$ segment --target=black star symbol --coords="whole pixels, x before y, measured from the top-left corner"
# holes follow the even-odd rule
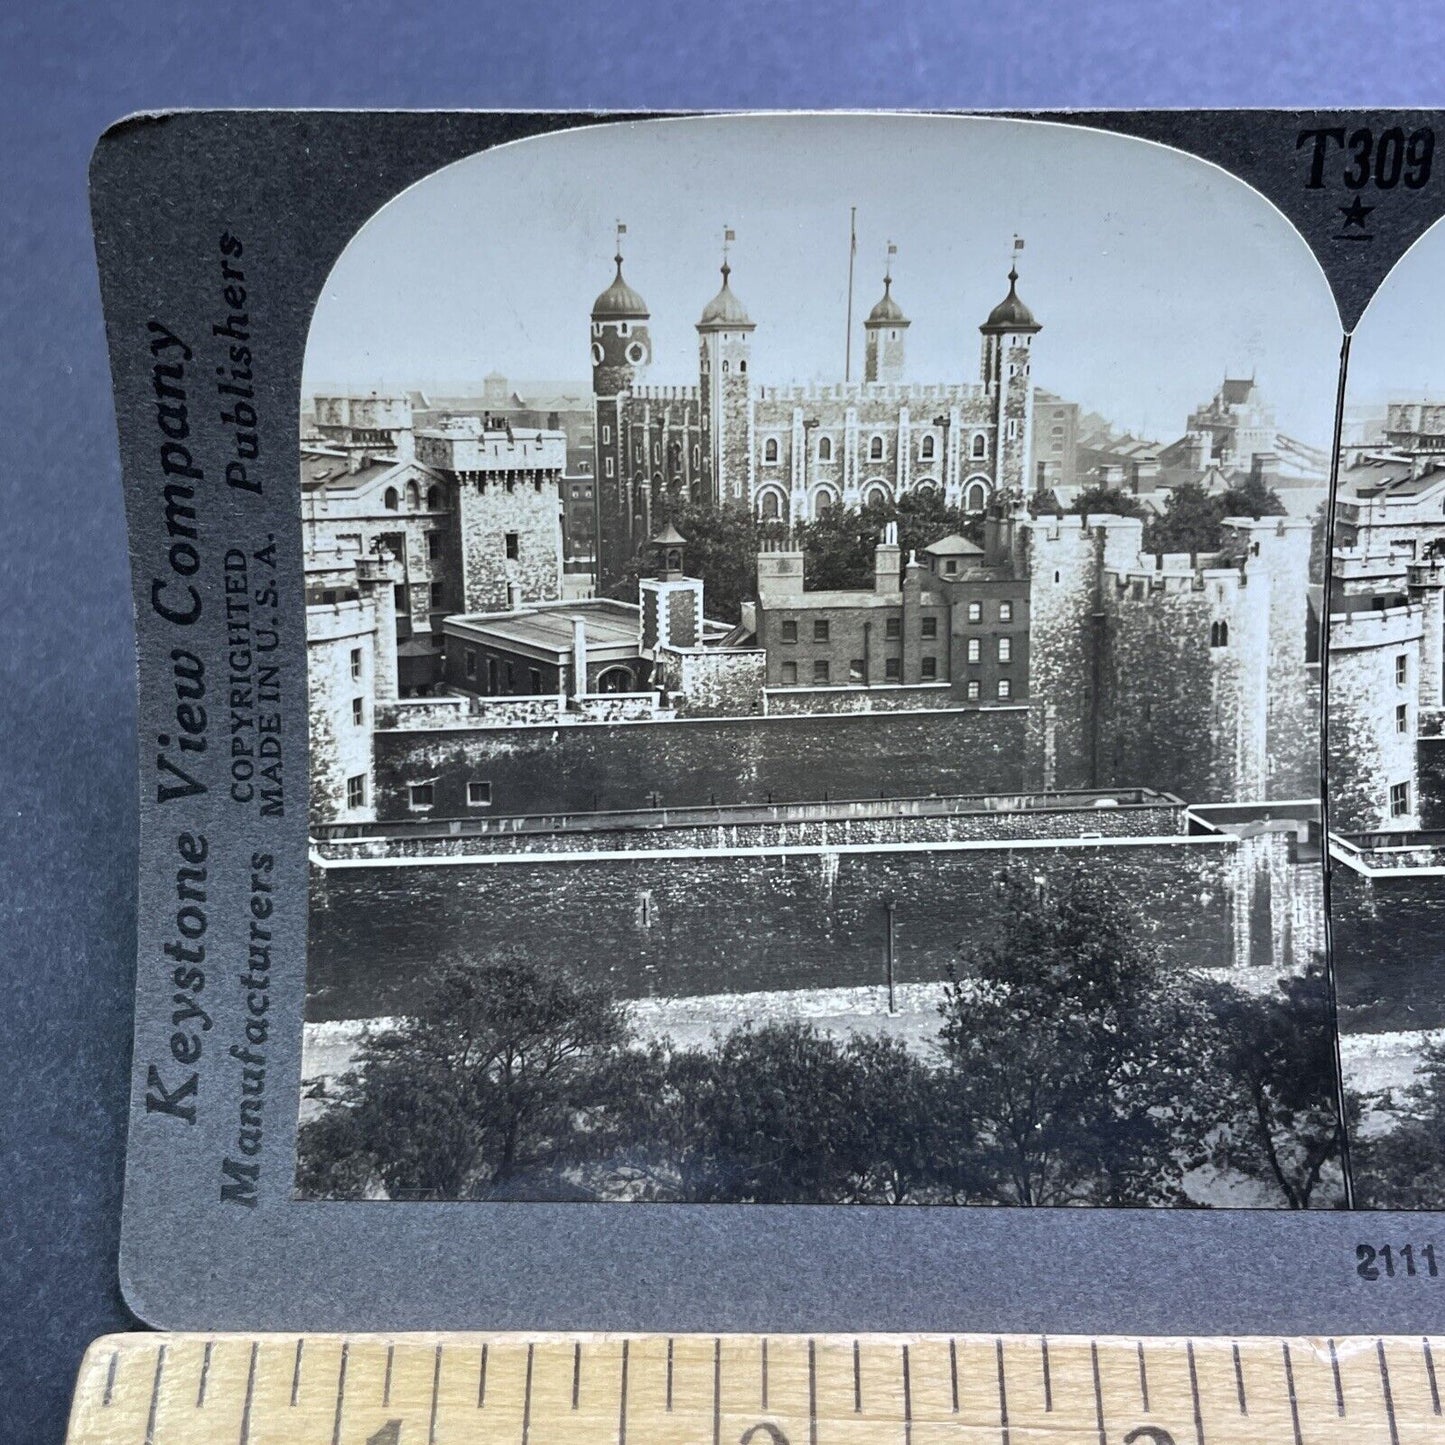
[[[1341,206],[1337,208],[1345,218],[1343,225],[1346,228],[1354,226],[1364,229],[1365,219],[1376,207],[1363,204],[1360,197],[1356,196],[1349,206]]]

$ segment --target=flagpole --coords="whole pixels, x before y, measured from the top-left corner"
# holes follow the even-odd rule
[[[845,382],[851,381],[851,348],[854,276],[854,266],[856,254],[856,205],[850,208],[850,245],[848,275],[847,320],[847,332],[845,346]]]

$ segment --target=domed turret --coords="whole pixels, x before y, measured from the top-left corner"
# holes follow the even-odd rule
[[[1015,267],[1011,267],[1009,274],[1009,293],[990,313],[985,323],[981,324],[980,331],[986,334],[1033,334],[1043,329],[1027,306],[1017,294],[1018,273]]]
[[[593,320],[648,320],[650,315],[645,299],[624,280],[622,270],[623,258],[619,251],[615,256],[616,273],[612,282],[595,300],[591,313]]]
[[[886,275],[884,294],[869,314],[865,325],[895,325],[906,326],[910,324],[896,300],[891,294],[891,276]]]
[[[721,267],[722,285],[719,291],[705,307],[697,324],[699,330],[752,330],[756,327],[751,321],[743,304],[730,287],[730,266],[725,259]]]

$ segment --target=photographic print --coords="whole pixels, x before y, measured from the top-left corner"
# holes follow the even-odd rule
[[[1437,223],[1401,260],[1371,301],[1351,345],[1334,521],[1329,593],[1328,772],[1333,943],[1338,977],[1342,1067],[1348,1094],[1355,1201],[1362,1208],[1437,1209],[1445,1205],[1445,1000],[1440,987],[1440,912],[1445,895],[1445,716],[1442,710],[1442,603],[1445,587],[1445,362],[1440,341],[1442,310],[1434,277],[1445,260],[1445,235]]]
[[[1325,949],[1318,780],[1323,557],[1339,321],[1322,275],[1295,231],[1257,194],[1217,169],[1161,147],[1084,130],[997,119],[734,117],[613,125],[522,142],[453,164],[414,185],[363,225],[330,274],[311,321],[300,407],[310,751],[310,914],[296,1194],[309,1199],[1331,1208],[1342,1202],[1341,1127]]]

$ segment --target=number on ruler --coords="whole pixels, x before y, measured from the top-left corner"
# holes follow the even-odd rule
[[[367,1445],[399,1445],[402,1421],[398,1420],[392,1420],[368,1438]]]
[[[1173,1436],[1166,1430],[1150,1426],[1144,1426],[1135,1429],[1124,1437],[1124,1445],[1176,1445]]]

